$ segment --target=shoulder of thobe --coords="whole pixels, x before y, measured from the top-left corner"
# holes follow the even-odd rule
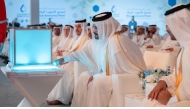
[[[115,53],[111,55],[113,55],[121,50],[122,50],[121,47],[120,43],[121,45],[120,40],[124,40],[125,40],[126,37],[122,35],[119,35],[119,36],[115,34],[113,35],[115,36],[111,37],[111,39],[109,41],[109,47],[110,49],[108,50],[117,50],[113,52]],[[119,48],[121,49],[118,49]],[[124,38],[124,39],[123,39],[123,38]]]

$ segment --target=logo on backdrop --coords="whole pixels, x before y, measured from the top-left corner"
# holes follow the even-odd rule
[[[20,11],[23,12],[27,11],[26,10],[26,8],[24,4],[20,7]]]
[[[113,17],[118,18],[120,17],[120,13],[117,13],[117,9],[115,5],[113,5],[111,9],[111,10]]]
[[[114,13],[116,12],[116,7],[113,5],[111,9],[111,12]]]
[[[30,15],[29,11],[28,13],[26,7],[23,3],[20,7],[20,11],[18,12],[16,17],[18,18],[18,22],[22,25],[25,23],[28,24],[30,16]]]

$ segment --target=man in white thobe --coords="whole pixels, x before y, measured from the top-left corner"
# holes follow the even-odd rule
[[[54,49],[54,47],[55,47],[59,44],[61,36],[62,25],[55,25],[53,29],[53,33],[52,42],[52,49]]]
[[[73,44],[71,48],[72,49],[67,50],[69,49],[65,50],[59,50],[55,51],[57,52],[57,55],[62,56],[66,56],[72,52],[76,51],[78,49],[83,46],[83,45],[87,39],[86,27],[87,27],[86,19],[82,20],[77,20],[75,23],[75,25],[74,29],[72,41],[73,43],[71,44]]]
[[[94,35],[95,39],[98,39],[97,42],[101,48],[100,49],[100,50],[97,54],[99,55],[97,65],[100,70],[99,72],[91,76],[87,75],[87,76],[81,74],[80,78],[77,83],[78,87],[76,87],[73,100],[71,106],[109,106],[109,104],[111,96],[112,88],[112,84],[111,75],[114,74],[136,74],[142,70],[145,70],[146,68],[141,51],[140,50],[137,45],[136,45],[128,38],[119,32],[117,31],[120,31],[120,26],[119,22],[112,17],[112,13],[110,12],[106,12],[97,15],[93,17],[92,21]],[[82,90],[85,89],[86,91],[82,92],[80,88],[84,85],[80,84],[83,81],[87,81],[86,85],[82,89]],[[77,95],[83,95],[84,93],[85,92],[87,94],[84,99],[83,96],[75,96]],[[86,78],[86,77],[90,77],[88,78],[90,79]],[[130,45],[131,47],[128,46]],[[128,53],[130,52],[131,54]]]
[[[93,45],[87,49],[83,49],[76,52],[72,53],[73,58],[68,58],[66,57],[62,59],[58,60],[55,61],[61,63],[66,63],[72,61],[78,61],[82,62],[86,65],[95,66],[93,71],[95,72],[92,73],[82,73],[79,77],[77,84],[75,88],[74,95],[71,106],[108,106],[110,101],[112,89],[112,84],[111,75],[114,74],[137,74],[141,71],[142,71],[146,70],[146,66],[144,62],[143,56],[140,50],[136,44],[135,44],[128,38],[122,34],[120,34],[121,27],[118,21],[112,17],[112,13],[110,12],[104,12],[93,17],[91,25],[92,25],[93,30],[92,30],[94,34],[91,36],[93,36],[91,45]],[[93,54],[93,60],[89,61],[89,57],[92,56],[87,54]],[[98,65],[89,64],[91,63],[95,63]],[[137,83],[138,85],[138,80]]]
[[[74,90],[74,64],[73,62],[69,62],[69,63],[63,65],[59,65],[59,67],[63,68],[65,70],[63,76],[56,85],[53,89],[48,96],[47,101],[48,104],[51,105],[56,105],[61,103],[65,104],[69,104],[69,101],[70,103],[72,99],[72,95]],[[71,49],[67,51],[63,50],[57,50],[57,56],[61,56],[63,57],[68,55],[78,50],[83,47],[84,44],[87,38],[86,27],[87,26],[86,19],[84,20],[77,20],[75,23],[75,25],[74,29],[73,36],[72,40],[74,40]],[[68,54],[66,55],[64,55],[64,52],[68,52]]]
[[[62,32],[60,37],[60,41],[58,45],[53,48],[52,53],[53,57],[52,55],[53,61],[56,59],[57,59],[56,52],[57,54],[56,50],[64,50],[71,49],[73,42],[72,43],[73,31],[73,27],[69,25],[67,25],[63,27]]]
[[[172,51],[174,51],[179,52],[180,48],[180,44],[179,43],[176,39],[174,35],[171,33],[168,27],[168,25],[166,28],[169,34],[170,34],[169,37],[168,36],[165,42],[164,42],[161,48],[161,50],[167,50],[171,52]]]
[[[130,39],[134,38],[133,37],[131,33],[130,34],[130,30],[127,25],[122,25],[121,29],[121,33],[125,36],[126,36]]]
[[[167,30],[168,26],[166,24],[166,30],[167,32],[162,36],[162,40],[166,41],[166,39],[170,36]]]
[[[141,44],[145,46],[146,48],[150,48],[157,47],[160,45],[161,39],[158,33],[159,31],[159,29],[155,26],[157,25],[150,25],[149,27],[149,31],[146,32],[148,32],[145,38],[143,38],[145,39],[141,41]]]
[[[164,76],[150,93],[146,99],[142,102],[141,106],[186,106],[190,106],[190,78],[190,56],[189,58],[190,50],[190,32],[189,34],[190,28],[190,20],[189,22],[190,16],[190,4],[186,5],[178,5],[173,7],[165,13],[165,20],[169,28],[175,37],[182,47],[177,59],[177,63],[175,68],[175,72],[168,76]]]
[[[145,28],[143,26],[139,26],[137,30],[137,31],[136,35],[133,36],[132,41],[140,47],[143,46],[142,40],[143,41],[145,37]]]
[[[48,29],[51,29],[53,32],[53,28],[56,24],[53,22],[48,22]]]

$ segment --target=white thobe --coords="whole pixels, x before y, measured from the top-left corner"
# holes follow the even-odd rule
[[[179,51],[180,50],[180,46],[179,42],[176,41],[178,40],[171,40],[170,37],[168,37],[162,46],[161,50],[162,49],[163,50],[169,48],[173,48],[175,52],[176,51]]]
[[[162,35],[162,39],[165,40],[170,36],[169,33],[165,33],[163,37]]]
[[[88,106],[92,107],[97,106],[109,106],[110,101],[111,97],[112,87],[112,82],[111,75],[114,74],[124,74],[122,73],[129,74],[136,74],[140,72],[141,70],[137,67],[135,65],[131,64],[131,62],[126,56],[123,52],[122,47],[121,49],[116,35],[115,37],[111,37],[108,43],[107,48],[103,49],[105,55],[102,57],[106,57],[106,50],[108,50],[108,54],[109,54],[108,58],[109,62],[109,66],[110,76],[106,76],[106,58],[104,58],[98,59],[102,61],[99,63],[101,68],[100,67],[101,70],[97,72],[93,75],[93,79],[89,84],[87,88],[87,82],[90,76],[92,76],[85,72],[80,75],[74,92],[74,98],[73,98],[71,106]],[[124,43],[126,40],[124,35],[117,36],[119,37],[120,41],[124,41],[120,44],[124,44]],[[137,51],[135,51],[139,53],[139,60],[141,60],[142,55],[140,51],[141,50]],[[128,44],[135,47],[136,46],[133,42],[129,42],[128,40]],[[145,65],[144,63],[144,67],[146,67]]]
[[[159,35],[153,34],[152,38],[153,40],[156,45],[159,45],[161,41],[161,37]]]
[[[63,50],[67,51],[71,49],[73,44],[73,40],[71,37],[68,41],[67,39],[67,42],[62,45],[60,45],[61,41],[61,39],[59,43],[59,44],[52,49],[52,62],[57,59],[56,52],[56,50]]]
[[[133,37],[133,36],[130,32],[126,31],[123,33],[122,32],[123,35],[128,37],[130,39],[134,38]]]
[[[49,94],[47,100],[50,101],[58,100],[64,104],[69,104],[69,101],[70,103],[72,99],[72,95],[74,90],[74,64],[73,62],[69,62],[69,63],[59,66],[60,67],[64,69],[64,73],[62,77],[53,89]],[[84,42],[83,45],[86,45],[84,44],[89,42],[88,41]],[[81,46],[82,49],[85,46]]]
[[[8,33],[4,43],[3,48],[1,54],[1,55],[6,56],[10,57],[9,56],[9,51],[10,43],[9,45],[10,39],[9,33]]]
[[[190,50],[190,44],[184,48],[182,46],[182,49],[179,55],[178,54],[176,69],[172,74],[168,76],[165,76],[160,80],[164,80],[166,83],[168,87],[168,91],[170,92],[172,96],[167,104],[168,105],[164,105],[160,103],[156,100],[151,101],[146,98],[147,99],[144,99],[141,105],[142,106],[180,106],[189,105],[190,101],[190,85],[189,87],[190,81],[190,67],[189,69],[190,63],[190,56],[189,58]],[[180,63],[182,67],[182,80],[180,84],[179,83],[178,92],[179,96],[181,100],[182,101],[178,101],[178,100],[176,96],[175,89],[176,91],[176,75],[178,74],[177,70],[180,69]],[[181,102],[185,102],[188,104],[179,103]],[[179,105],[182,104],[184,105]]]
[[[52,49],[54,49],[54,47],[55,47],[59,44],[61,36],[53,36],[52,39]]]
[[[146,40],[142,39],[144,40],[141,40],[140,44],[142,45],[146,45],[144,46],[149,45],[156,46],[157,45],[153,39],[151,38],[147,38]]]
[[[134,35],[132,39],[132,41],[140,47],[143,46],[143,41],[144,43],[143,39],[144,41],[145,35],[143,34],[141,35]]]

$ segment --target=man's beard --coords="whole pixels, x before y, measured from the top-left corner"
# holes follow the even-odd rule
[[[96,41],[97,40],[99,40],[99,35],[96,33],[94,33]]]

